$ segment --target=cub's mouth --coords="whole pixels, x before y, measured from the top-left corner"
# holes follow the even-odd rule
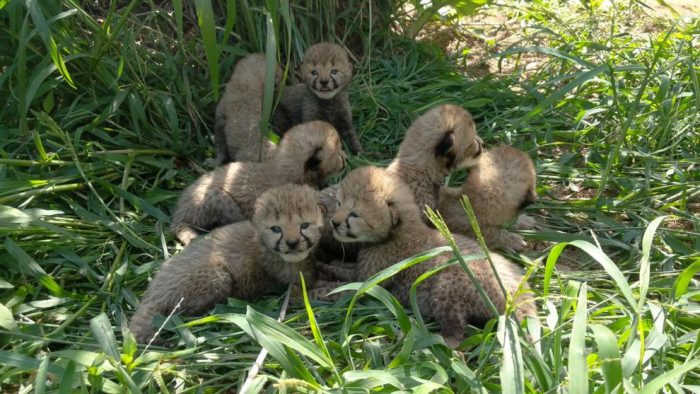
[[[333,236],[338,240],[344,242],[355,242],[359,241],[357,236],[351,232],[347,230],[341,231],[340,229],[336,228],[333,231]]]
[[[302,251],[294,251],[278,252],[278,254],[284,261],[292,263],[300,261],[306,259],[309,254],[310,249]]]

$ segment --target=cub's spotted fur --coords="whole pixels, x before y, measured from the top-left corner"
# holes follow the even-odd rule
[[[217,106],[214,131],[214,144],[217,152],[214,164],[218,166],[234,161],[258,161],[271,157],[278,147],[261,134],[260,125],[262,113],[266,67],[266,60],[264,54],[257,53],[249,55],[238,62],[230,79],[226,86],[224,94]],[[281,73],[280,67],[275,66],[277,82]]]
[[[129,324],[129,328],[139,342],[146,342],[154,336],[153,317],[157,314],[167,315],[180,303],[177,312],[193,315],[202,313],[216,304],[224,302],[230,297],[251,301],[263,295],[278,290],[284,290],[289,283],[298,284],[299,272],[303,273],[306,283],[313,284],[315,278],[313,252],[317,246],[323,221],[323,209],[316,191],[307,186],[286,184],[269,190],[262,194],[255,204],[255,213],[251,222],[247,221],[224,226],[212,232],[209,236],[197,240],[165,262],[150,284]]]
[[[523,250],[526,244],[521,236],[500,228],[506,223],[514,219],[522,209],[536,200],[536,178],[535,169],[531,159],[526,153],[512,147],[504,145],[485,151],[476,166],[472,168],[462,188],[442,188],[440,202],[438,208],[450,230],[474,237],[471,226],[460,203],[463,193],[468,196],[484,239],[490,248],[506,248],[518,251]],[[532,225],[532,219],[523,215],[518,221],[520,225]]]
[[[253,215],[255,199],[271,187],[287,183],[305,184],[320,187],[328,176],[338,173],[344,168],[346,161],[337,132],[330,124],[322,121],[313,121],[296,126],[284,136],[274,157],[264,162],[243,162],[231,163],[220,167],[202,176],[182,193],[178,201],[171,226],[171,230],[182,243],[186,245],[201,232],[207,231],[220,226],[248,219]]]
[[[475,124],[469,112],[458,106],[450,104],[444,104],[430,110],[415,120],[408,130],[400,146],[396,157],[387,169],[388,173],[399,177],[411,190],[416,203],[422,211],[426,205],[434,209],[437,207],[440,189],[445,177],[455,169],[466,168],[476,164],[482,151],[482,141],[476,134]]]
[[[352,66],[344,49],[337,45],[329,43],[318,43],[308,48],[304,55],[301,71],[304,82],[286,87],[277,109],[273,118],[273,127],[280,135],[295,125],[312,120],[324,120],[334,125],[352,153],[358,153],[362,148],[352,122],[352,114],[347,89],[352,79]]]
[[[436,210],[440,194],[440,189],[445,177],[455,169],[469,167],[477,162],[482,150],[482,141],[476,134],[475,124],[469,112],[458,106],[450,104],[444,104],[431,109],[416,119],[407,131],[395,158],[387,169],[389,173],[400,178],[408,185],[421,211],[427,206]],[[340,259],[352,262],[360,246],[341,242],[332,237],[332,229],[327,227],[322,238],[321,250],[328,261],[332,259]],[[324,203],[328,208],[328,220],[333,215],[337,203],[334,196],[334,187],[325,189],[322,193]]]
[[[348,276],[350,280],[363,281],[380,271],[404,259],[432,248],[448,245],[438,231],[430,228],[425,224],[408,188],[402,181],[377,168],[366,167],[352,171],[341,183],[337,196],[340,204],[332,219],[335,237],[345,242],[362,242],[367,245],[359,252],[357,269],[352,271],[327,269],[334,271],[337,276]],[[463,331],[466,324],[484,322],[494,317],[467,275],[460,266],[452,266],[424,281],[418,288],[418,299],[421,312],[432,316],[438,321],[442,333],[449,345],[455,347],[464,336]],[[454,256],[450,253],[445,253],[426,262],[402,271],[383,284],[402,303],[408,306],[410,288],[416,278],[430,269],[447,261]],[[487,260],[469,261],[470,268],[499,312],[503,314],[506,304],[506,299]],[[519,267],[499,254],[490,253],[497,272],[507,291],[515,295],[524,278]],[[536,316],[536,308],[531,295],[522,291],[515,300],[517,317]],[[455,234],[455,240],[463,255],[473,254],[482,251],[475,241]],[[317,296],[327,289],[317,288],[312,293]]]

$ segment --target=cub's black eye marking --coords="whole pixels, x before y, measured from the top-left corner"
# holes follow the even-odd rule
[[[336,75],[338,71],[339,70],[333,69],[331,71],[331,75]]]
[[[278,226],[273,226],[269,229],[274,233],[278,233],[276,234],[282,233],[282,229]]]
[[[360,217],[354,212],[349,212],[351,213],[347,216],[350,218],[355,218]]]
[[[311,73],[312,76],[318,76],[318,71],[316,70],[312,70]]]
[[[300,227],[302,228],[300,229],[307,229],[309,227],[310,223],[302,223]]]

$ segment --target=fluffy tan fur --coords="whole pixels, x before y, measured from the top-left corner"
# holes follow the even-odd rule
[[[261,134],[260,125],[262,113],[266,67],[265,54],[256,53],[247,56],[238,62],[230,79],[226,86],[224,94],[217,106],[214,131],[216,153],[215,164],[220,165],[233,161],[259,161],[271,157],[277,148],[275,144]],[[276,81],[281,74],[280,68],[276,66]]]
[[[390,175],[384,170],[372,167],[353,170],[342,182],[337,195],[340,204],[332,219],[335,237],[345,242],[363,242],[366,246],[359,252],[357,269],[350,272],[351,280],[364,281],[374,274],[404,259],[432,248],[448,245],[438,231],[430,228],[425,224],[408,188],[401,180]],[[432,316],[438,321],[442,334],[450,346],[456,346],[464,336],[463,331],[466,324],[483,322],[494,317],[465,272],[458,266],[452,266],[424,281],[418,288],[418,299],[421,312]],[[410,288],[415,279],[430,269],[445,262],[454,256],[450,253],[445,253],[424,263],[404,270],[383,284],[401,303],[408,305]],[[506,299],[487,260],[469,261],[469,266],[500,314],[505,311]],[[499,276],[509,294],[515,294],[524,278],[519,267],[499,254],[492,252],[491,256]],[[537,312],[531,293],[519,293],[515,301],[517,317],[536,316]],[[476,241],[455,234],[455,240],[463,255],[478,253],[480,249]],[[313,294],[318,297],[322,288],[316,288]]]
[[[436,210],[440,193],[440,189],[445,177],[455,169],[469,167],[477,163],[482,150],[482,141],[476,134],[475,124],[469,112],[458,106],[450,104],[444,104],[431,109],[416,119],[408,129],[400,146],[396,157],[389,166],[387,171],[403,180],[409,186],[414,198],[422,211],[426,205]],[[343,244],[332,236],[332,230],[329,226],[324,232],[320,249],[326,261],[337,259],[345,261],[353,261],[360,247],[359,245]],[[329,209],[327,216],[330,220],[337,204],[333,188],[327,188],[322,194],[322,199]]]
[[[154,336],[152,319],[157,314],[168,315],[180,303],[176,312],[190,315],[203,313],[217,303],[225,302],[228,297],[251,300],[277,290],[284,290],[289,283],[298,284],[299,272],[303,273],[306,283],[313,284],[315,279],[313,253],[318,243],[323,222],[323,209],[316,191],[307,186],[288,184],[271,189],[262,194],[255,204],[255,214],[252,220],[233,224],[219,228],[205,238],[199,239],[165,262],[150,284],[129,324],[129,328],[139,342],[146,342]]]
[[[286,134],[280,143],[277,153],[266,162],[245,162],[231,163],[220,167],[202,176],[182,193],[178,201],[171,226],[171,230],[182,243],[186,245],[201,232],[207,231],[216,227],[248,219],[253,215],[255,200],[265,191],[272,187],[287,183],[305,184],[320,187],[328,176],[340,172],[344,167],[346,161],[337,132],[330,124],[322,121],[313,121],[296,126]]]
[[[464,193],[468,196],[484,239],[490,248],[505,248],[520,251],[527,245],[521,236],[502,229],[501,226],[516,218],[520,210],[536,200],[536,178],[535,169],[531,159],[526,153],[512,147],[504,145],[485,151],[476,166],[472,168],[462,188],[442,188],[438,209],[441,213],[450,230],[474,237],[470,223],[459,201]],[[520,219],[518,223],[532,225],[526,220]]]
[[[273,127],[280,135],[295,125],[312,120],[324,120],[334,125],[352,153],[358,153],[362,148],[352,122],[352,113],[347,90],[352,78],[352,66],[344,49],[336,44],[326,43],[318,43],[308,48],[304,55],[304,59],[300,70],[304,82],[287,87],[284,92],[273,118]]]
[[[422,211],[426,205],[434,209],[437,207],[440,189],[445,177],[455,169],[469,167],[477,163],[482,150],[482,140],[477,136],[474,122],[469,112],[458,106],[450,104],[445,104],[433,108],[416,119],[409,128],[399,148],[398,154],[387,170],[390,174],[397,176],[409,186],[417,204]]]

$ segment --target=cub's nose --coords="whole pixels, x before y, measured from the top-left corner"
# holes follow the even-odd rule
[[[291,250],[292,249],[296,249],[296,248],[299,244],[299,240],[286,240],[285,242]]]
[[[328,79],[320,79],[319,82],[323,87],[326,87],[328,85],[329,81]]]
[[[333,219],[330,220],[330,221],[333,227],[336,228],[341,224],[341,223]]]

